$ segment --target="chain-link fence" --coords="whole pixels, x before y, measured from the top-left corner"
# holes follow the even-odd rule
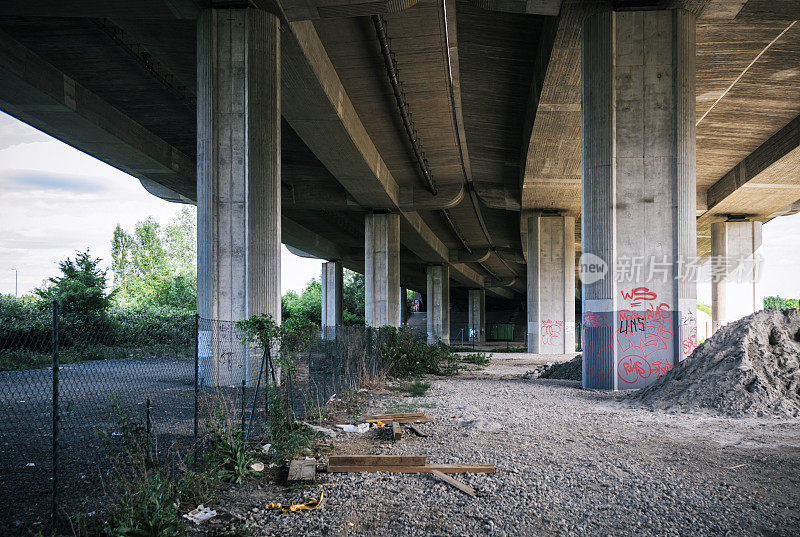
[[[317,410],[337,394],[352,390],[384,374],[380,353],[382,331],[360,327],[339,327],[325,339],[315,327],[291,333],[291,344],[277,346],[267,352],[248,342],[235,323],[201,318],[189,314],[165,316],[122,311],[99,315],[60,314],[55,307],[20,313],[0,312],[0,483],[7,502],[0,514],[0,535],[22,534],[49,529],[54,512],[63,524],[75,515],[90,516],[101,513],[113,495],[114,455],[123,449],[125,426],[133,421],[143,426],[146,445],[163,467],[177,471],[199,453],[210,430],[211,415],[221,416],[252,443],[268,441],[268,389],[280,385],[297,419],[312,419]]]

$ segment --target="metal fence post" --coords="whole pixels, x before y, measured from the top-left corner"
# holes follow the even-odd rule
[[[150,458],[151,448],[150,438],[151,436],[151,402],[149,396],[146,400],[146,439],[145,456]]]
[[[193,418],[194,456],[193,464],[195,469],[197,468],[198,450],[198,437],[199,405],[198,396],[199,398],[199,314],[195,313],[195,338],[194,361],[194,414]]]
[[[58,480],[58,438],[59,416],[59,375],[58,342],[58,305],[56,301],[52,302],[52,383],[52,451],[52,521],[54,533],[57,527],[57,508],[58,502],[57,498]]]
[[[246,386],[246,380],[242,378],[241,408],[241,431],[242,443],[244,447],[245,441],[245,408]]]

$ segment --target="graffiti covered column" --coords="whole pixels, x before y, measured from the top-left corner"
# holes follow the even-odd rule
[[[280,263],[281,259],[280,48],[280,24],[276,16],[257,9],[211,9],[202,11],[197,21],[197,187],[198,243],[197,297],[199,315],[206,319],[237,321],[255,314],[268,313],[279,323],[281,312]],[[229,323],[216,323],[217,329],[202,330],[199,343],[203,380],[208,385],[229,385],[251,380],[258,373],[259,363]]]
[[[601,12],[586,19],[582,32],[582,242],[581,274],[583,285],[583,384],[585,388],[626,389],[648,385],[686,356],[696,346],[696,282],[688,278],[684,268],[696,261],[695,187],[695,17],[690,12],[679,10]]]
[[[469,334],[470,341],[477,343],[485,343],[486,339],[485,326],[485,289],[472,289],[468,291],[468,312]]]
[[[758,292],[757,286],[759,263],[758,251],[762,241],[762,222],[740,220],[712,223],[711,231],[712,310],[713,331],[726,324],[763,309],[763,297]]]
[[[321,286],[321,322],[324,339],[336,339],[336,328],[342,325],[343,319],[342,305],[343,291],[343,270],[341,262],[333,261],[322,263]]]
[[[575,351],[575,218],[558,215],[541,215],[528,218],[527,249],[527,284],[528,352],[540,354],[563,354]]]

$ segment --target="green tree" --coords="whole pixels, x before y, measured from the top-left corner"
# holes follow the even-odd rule
[[[778,296],[770,296],[764,298],[764,309],[774,309],[778,310],[795,309],[800,309],[799,306],[798,299],[785,299]]]
[[[106,283],[106,271],[99,268],[100,259],[91,257],[89,249],[84,252],[77,252],[74,262],[70,257],[59,263],[59,268],[63,276],[48,278],[49,285],[36,289],[35,293],[47,302],[57,301],[62,311],[68,313],[101,314],[109,308],[111,298],[105,293]]]
[[[348,325],[364,325],[365,321],[365,282],[364,275],[356,272],[344,269],[343,296],[343,324]]]
[[[194,310],[196,303],[196,219],[193,212],[185,207],[179,216],[163,229],[152,216],[144,221],[138,222],[132,235],[117,225],[112,241],[112,267],[117,302],[124,306],[165,306]]]
[[[299,296],[296,292],[290,290],[282,296],[282,325],[286,327],[295,329],[310,325],[320,326],[321,322],[321,283],[317,280],[313,278]]]

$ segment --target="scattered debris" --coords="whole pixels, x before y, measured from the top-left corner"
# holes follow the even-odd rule
[[[26,464],[26,467],[35,467],[35,463],[31,462],[30,462]]]
[[[216,511],[206,507],[201,503],[198,507],[187,514],[182,515],[184,518],[193,522],[196,524],[199,524],[217,515]]]
[[[673,411],[709,410],[730,417],[774,415],[792,417],[800,417],[800,310],[764,310],[721,327],[712,337],[696,348],[690,356],[648,387],[628,395],[627,399],[641,403],[650,408]]]
[[[302,422],[302,423],[316,432],[322,433],[326,436],[335,437],[339,434],[332,429],[311,424],[306,422]]]
[[[438,470],[431,470],[429,473],[451,485],[460,490],[473,497],[477,497],[476,491],[471,487],[445,474]]]
[[[260,462],[256,461],[258,462],[254,462],[250,465],[250,469],[255,472],[263,472],[265,468],[265,467],[264,463]]]
[[[268,443],[261,446],[261,452],[266,455],[267,454],[270,452],[271,448],[271,444],[269,443]]]
[[[316,472],[316,459],[312,458],[307,458],[303,460],[296,459],[291,461],[287,481],[291,482],[296,481],[314,481]]]
[[[459,464],[427,464],[425,456],[358,455],[340,455],[330,457],[327,472],[332,473],[383,472],[398,473],[425,473],[435,470],[445,473],[494,473],[496,468],[492,465],[482,464],[463,465]]]
[[[402,437],[402,430],[399,422],[392,422],[392,436],[394,441],[399,441]]]
[[[324,492],[321,490],[319,499],[313,498],[302,504],[294,504],[286,505],[278,503],[271,503],[265,506],[265,510],[280,510],[285,513],[292,512],[310,511],[316,509],[323,504],[324,498]]]
[[[745,462],[741,464],[736,465],[732,466],[728,466],[724,467],[723,468],[731,470],[740,468],[746,466]]]
[[[351,424],[337,424],[336,427],[342,428],[343,432],[352,433],[357,433],[362,434],[367,432],[370,427],[369,423],[362,423],[357,425]]]

